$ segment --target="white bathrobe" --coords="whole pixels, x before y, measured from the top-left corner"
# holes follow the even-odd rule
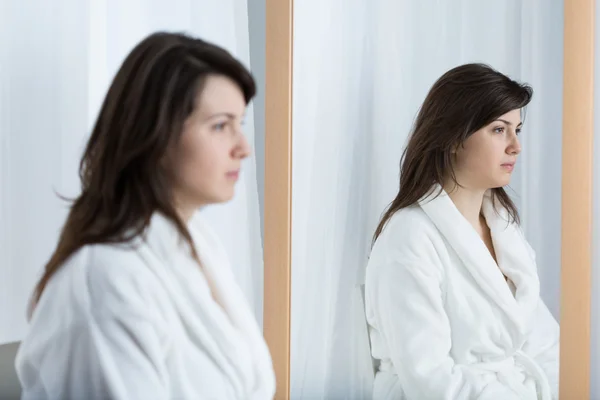
[[[88,245],[73,255],[50,281],[33,316],[29,332],[20,347],[16,364],[25,400],[58,399],[217,399],[264,400],[273,398],[275,387],[274,376],[269,352],[244,296],[235,281],[222,247],[215,236],[201,219],[196,219],[190,228],[203,268],[193,261],[173,225],[158,212],[153,217],[144,240],[138,239],[139,246],[135,249],[127,245]],[[220,307],[212,297],[205,276],[210,277]]]
[[[558,399],[559,326],[540,298],[540,288],[534,253],[516,224],[508,224],[506,210],[494,211],[489,194],[485,196],[482,211],[490,228],[498,264],[494,260],[484,242],[455,206],[444,191],[438,198],[427,197],[414,206],[399,211],[391,219],[374,245],[367,268],[365,288],[366,315],[369,327],[373,357],[381,361],[374,382],[374,400],[386,399],[439,400],[448,399],[547,400]]]

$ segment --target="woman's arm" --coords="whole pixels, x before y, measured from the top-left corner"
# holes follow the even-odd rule
[[[26,355],[26,360],[19,368],[19,374],[24,387],[23,399],[57,398],[74,399],[80,398],[91,399],[167,399],[168,395],[163,353],[164,343],[160,327],[145,315],[127,310],[123,310],[118,314],[93,315],[87,320],[65,326],[63,331],[47,339],[52,342],[43,344],[38,353],[34,342],[28,346],[32,354]]]
[[[23,343],[17,362],[17,367],[23,388],[23,399],[138,399],[168,399],[168,382],[164,355],[170,339],[168,325],[159,310],[161,293],[157,280],[144,269],[133,264],[105,263],[96,259],[101,265],[77,265],[60,280],[52,283],[46,290],[33,316],[31,331]],[[79,279],[80,271],[87,270],[86,279]],[[90,286],[80,284],[86,281]]]
[[[532,330],[522,350],[535,360],[542,368],[546,374],[552,393],[554,399],[558,399],[559,373],[559,342],[560,330],[557,322],[540,297],[532,325]],[[535,264],[536,259],[536,252],[526,239],[523,231],[519,228],[522,239],[526,245],[530,256]]]
[[[545,372],[549,382],[554,400],[558,398],[559,374],[559,342],[560,332],[558,323],[548,309],[542,299],[540,299],[532,325],[532,330],[529,335],[528,339],[524,345],[523,351],[535,360]]]
[[[443,306],[442,293],[440,288],[441,274],[434,265],[416,261],[411,263],[403,262],[391,262],[387,264],[370,266],[371,270],[367,276],[368,294],[378,324],[391,353],[391,358],[399,378],[402,388],[409,399],[490,399],[517,400],[520,396],[509,387],[499,382],[493,374],[482,375],[465,365],[457,364],[450,355],[451,343],[450,323]]]

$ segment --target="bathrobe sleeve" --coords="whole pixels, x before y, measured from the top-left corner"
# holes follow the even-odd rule
[[[64,391],[69,394],[68,398],[105,399],[168,399],[166,375],[164,370],[162,329],[150,316],[130,309],[124,309],[117,313],[95,314],[83,324],[70,327],[69,338],[71,342],[69,349],[69,358],[56,354],[66,364],[71,364],[64,370]]]
[[[523,347],[523,351],[535,360],[541,367],[545,373],[552,391],[552,395],[553,399],[558,399],[559,389],[559,347],[560,329],[556,320],[547,307],[543,300],[540,298],[532,323],[532,329],[526,342]],[[522,238],[526,245],[529,253],[533,260],[536,261],[536,254],[534,250],[525,238],[523,232],[521,231]]]
[[[23,393],[23,400],[56,399],[107,399],[120,400],[149,399],[165,399],[169,398],[167,375],[165,371],[165,348],[168,344],[167,325],[158,312],[156,302],[151,298],[152,284],[140,276],[136,277],[117,273],[113,277],[95,276],[89,308],[73,317],[70,323],[58,327],[51,324],[52,315],[41,303],[32,329],[50,327],[45,335],[36,335],[36,343],[28,343],[26,362],[20,366],[20,375],[29,391]],[[115,270],[108,265],[107,271]]]
[[[552,391],[552,395],[553,399],[558,399],[559,377],[559,338],[560,334],[559,325],[541,298],[534,318],[532,322],[532,329],[526,342],[523,347],[523,351],[535,360],[541,367],[545,373]]]
[[[449,320],[443,306],[443,296],[441,288],[442,276],[442,269],[427,260],[414,259],[410,260],[402,258],[402,262],[391,260],[387,263],[375,266],[370,275],[371,285],[370,295],[376,319],[387,344],[403,390],[409,399],[453,399],[492,399],[515,400],[519,399],[518,394],[498,381],[494,374],[482,374],[465,365],[457,364],[450,355],[451,343],[451,332]],[[402,281],[401,288],[397,286]]]

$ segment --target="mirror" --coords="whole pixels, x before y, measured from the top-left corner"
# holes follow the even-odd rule
[[[550,312],[546,317],[560,320],[561,257],[570,257],[562,253],[561,177],[566,169],[561,163],[563,153],[573,154],[563,148],[563,74],[567,80],[578,69],[563,70],[563,34],[564,11],[562,2],[542,5],[513,1],[493,5],[472,1],[454,5],[438,4],[434,7],[414,1],[397,4],[390,2],[327,4],[307,1],[293,4],[293,67],[290,82],[294,89],[290,106],[292,117],[291,231],[289,365],[289,394],[291,398],[369,398],[373,385],[373,366],[369,351],[369,338],[364,313],[365,294],[361,287],[371,252],[371,240],[384,210],[397,194],[400,160],[416,116],[430,88],[446,71],[469,62],[483,62],[516,81],[530,84],[535,94],[522,117],[521,153],[507,191],[521,214],[521,229],[535,253],[540,296]],[[574,339],[585,330],[584,318],[567,327]],[[564,293],[563,306],[576,303],[577,293]],[[564,290],[572,290],[575,281],[564,276]],[[266,282],[265,290],[285,291]],[[542,394],[557,390],[558,376],[553,377],[555,386]],[[265,250],[269,253],[268,233],[265,229]],[[519,388],[519,395],[526,395],[527,389]],[[482,301],[495,302],[490,296]]]

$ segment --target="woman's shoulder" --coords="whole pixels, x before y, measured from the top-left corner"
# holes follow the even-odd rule
[[[385,276],[388,269],[396,271],[400,268],[405,268],[410,270],[419,269],[424,269],[428,274],[435,273],[437,279],[441,277],[440,273],[443,269],[440,253],[445,247],[443,239],[435,226],[419,206],[405,208],[396,212],[390,219],[377,239],[372,249],[367,269],[369,274],[375,274]]]
[[[40,359],[54,353],[55,348],[65,349],[86,340],[98,340],[103,336],[107,337],[124,332],[135,334],[146,332],[149,325],[159,338],[167,338],[169,322],[163,312],[165,303],[161,301],[160,284],[156,278],[152,278],[134,249],[119,245],[96,244],[83,246],[69,258],[49,281],[33,311],[28,331],[21,344],[20,358],[17,362],[22,368],[26,368],[28,363],[41,363]],[[87,350],[94,351],[89,345]]]
[[[383,244],[396,248],[415,247],[419,248],[424,244],[436,239],[441,236],[431,220],[419,206],[411,206],[402,209],[394,213],[384,227],[376,242],[380,242]]]
[[[159,282],[158,278],[148,266],[149,261],[140,254],[140,250],[145,244],[138,240],[131,243],[110,245],[99,245],[91,246],[88,250],[88,255],[84,269],[89,280],[88,284],[93,287],[92,293],[97,292],[100,294],[105,291],[126,290],[134,289],[137,293],[144,288],[151,288]]]
[[[40,300],[40,307],[46,302],[60,303],[69,308],[76,314],[83,315],[93,312],[98,313],[122,312],[126,309],[147,309],[160,297],[161,285],[157,277],[149,268],[139,252],[139,244],[98,244],[86,245],[74,253],[61,267],[48,284]]]

